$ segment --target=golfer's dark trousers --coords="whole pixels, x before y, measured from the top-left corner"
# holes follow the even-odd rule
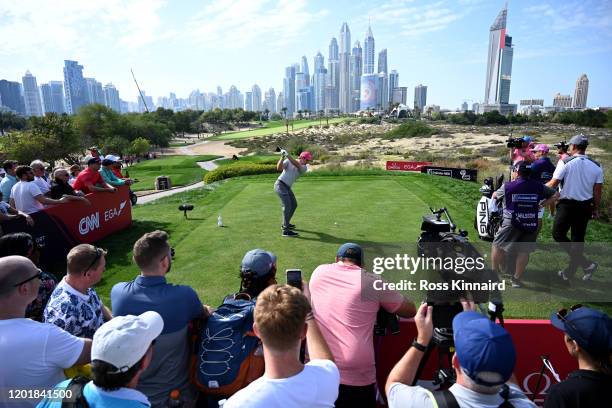
[[[340,384],[339,389],[339,396],[335,403],[335,408],[376,408],[376,391],[375,384],[372,384],[364,386],[352,386]]]
[[[571,277],[576,273],[578,266],[587,267],[592,263],[584,257],[584,239],[586,232],[588,223],[592,216],[592,200],[580,201],[563,199],[558,202],[553,228],[553,238],[558,242],[562,243],[563,249],[569,254],[570,260],[569,266],[566,270],[566,276]],[[571,238],[568,238],[567,233],[571,229]]]
[[[274,186],[274,189],[281,201],[283,218],[282,222],[283,222],[282,226],[284,230],[289,226],[291,219],[295,212],[298,204],[294,194],[289,186],[283,182],[279,180],[277,180]]]

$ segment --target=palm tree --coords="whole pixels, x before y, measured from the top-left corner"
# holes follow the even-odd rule
[[[319,117],[319,121],[321,127],[321,123],[324,111],[322,109],[318,111]]]
[[[282,111],[285,122],[287,135],[289,132],[288,128],[287,111],[287,107],[282,107],[281,110]]]
[[[301,119],[302,119],[303,110],[299,109],[301,110],[296,111],[298,112],[298,118]]]

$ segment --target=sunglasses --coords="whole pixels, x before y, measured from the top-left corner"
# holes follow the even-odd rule
[[[100,259],[104,252],[105,251],[101,248],[95,247],[96,254],[93,260],[90,264],[85,270],[85,272],[91,269]]]
[[[37,268],[37,273],[33,276],[12,286],[16,287],[20,286],[37,278],[42,280],[43,276],[43,274],[42,270],[38,269]]]
[[[579,335],[580,331],[578,329],[572,322],[568,321],[567,317],[570,313],[584,306],[581,304],[577,304],[570,307],[569,310],[566,308],[559,309],[556,315],[560,320],[564,322],[564,324],[572,328],[575,334]]]

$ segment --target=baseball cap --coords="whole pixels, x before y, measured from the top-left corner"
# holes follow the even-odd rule
[[[337,258],[346,258],[351,259],[357,261],[360,266],[363,265],[363,251],[360,245],[353,243],[345,243],[338,249],[337,254]]]
[[[551,318],[551,324],[556,328],[564,332],[592,356],[598,356],[608,353],[612,350],[612,319],[603,312],[583,306],[569,312],[564,316],[560,318],[560,313],[552,313]]]
[[[570,139],[568,143],[569,145],[584,146],[588,146],[588,138],[581,134],[579,134],[574,136]]]
[[[299,156],[299,158],[302,158],[309,161],[313,159],[313,157],[311,153],[307,151],[303,151]]]
[[[247,252],[243,258],[241,265],[241,272],[253,271],[258,277],[262,277],[268,274],[276,262],[276,257],[273,253],[260,249],[254,249]]]
[[[99,157],[87,156],[84,158],[84,162],[88,165],[95,163],[97,163],[101,162],[101,159]]]
[[[120,158],[118,156],[112,155],[106,155],[105,157],[104,155],[104,160],[107,161],[112,162],[116,162],[120,161]]]
[[[545,144],[538,144],[533,148],[532,147],[531,151],[540,151],[544,153],[548,153],[549,151],[549,147]]]
[[[522,137],[523,141],[526,142],[532,142],[533,140],[534,139],[530,136],[527,135],[523,136]]]
[[[464,311],[455,316],[452,324],[456,354],[460,364],[466,374],[477,383],[486,386],[493,386],[503,384],[511,377],[516,362],[516,353],[510,334],[502,327],[496,324],[483,315],[474,311]]]
[[[531,169],[531,165],[526,161],[519,161],[513,166],[514,170],[515,171],[519,172],[523,172],[530,171]]]
[[[91,355],[92,360],[100,360],[117,367],[118,372],[124,373],[141,360],[152,343],[162,332],[164,325],[163,319],[157,312],[148,311],[138,316],[131,315],[115,317],[101,326],[94,334]]]

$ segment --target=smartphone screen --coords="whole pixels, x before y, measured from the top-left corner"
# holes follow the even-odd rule
[[[299,269],[287,269],[286,272],[287,285],[293,286],[301,290],[303,289],[302,286],[302,271]]]

